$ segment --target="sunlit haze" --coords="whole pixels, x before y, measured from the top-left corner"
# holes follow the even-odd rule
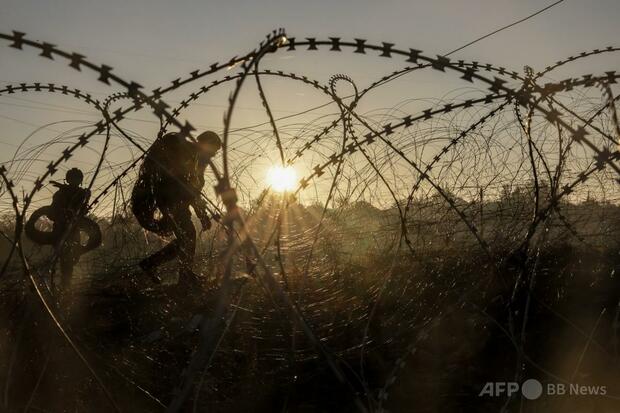
[[[267,181],[273,190],[280,192],[291,191],[295,189],[297,185],[298,181],[297,174],[294,168],[290,166],[285,167],[279,166],[273,166],[268,170],[267,175]]]

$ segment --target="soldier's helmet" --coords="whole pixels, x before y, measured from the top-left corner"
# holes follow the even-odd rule
[[[77,168],[72,168],[67,171],[67,172],[65,177],[66,181],[69,185],[78,186],[80,186],[83,180],[83,174],[81,170]]]
[[[206,131],[201,134],[196,138],[201,148],[208,154],[212,156],[222,147],[222,142],[218,134],[212,131]]]

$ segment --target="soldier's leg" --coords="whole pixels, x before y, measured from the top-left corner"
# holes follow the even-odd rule
[[[178,255],[178,241],[175,239],[162,248],[141,261],[140,266],[144,269],[153,269],[164,263],[173,259]]]
[[[67,253],[65,243],[63,241],[63,237],[69,224],[64,220],[60,218],[56,218],[53,223],[52,234],[54,240],[53,249],[51,274],[52,278],[52,283],[54,290],[65,290],[68,283],[72,275],[73,265],[71,258]],[[56,277],[57,274],[56,269],[57,264],[59,268],[60,277]]]
[[[173,212],[174,224],[174,232],[177,239],[180,271],[180,277],[184,274],[191,274],[196,245],[196,231],[191,218],[191,213],[188,206],[185,205],[178,208]]]
[[[73,228],[61,248],[60,265],[61,269],[62,287],[65,291],[70,287],[72,279],[74,267],[79,261],[81,249],[80,238],[80,233],[78,228]]]
[[[75,260],[73,253],[73,248],[69,245],[65,245],[60,248],[60,253],[59,260],[61,276],[61,291],[66,292],[70,286],[73,273],[73,269]]]
[[[177,257],[179,253],[179,243],[178,238],[175,239],[159,250],[144,259],[140,263],[140,267],[147,272],[151,272],[160,265]],[[165,218],[169,221],[174,233],[175,224],[173,223],[175,219],[173,209],[166,208],[161,211]]]

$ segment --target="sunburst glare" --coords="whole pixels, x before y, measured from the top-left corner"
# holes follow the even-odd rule
[[[298,182],[297,177],[297,173],[293,167],[289,166],[285,167],[281,166],[272,166],[267,173],[267,182],[271,187],[274,191],[281,192],[291,191],[295,189]]]

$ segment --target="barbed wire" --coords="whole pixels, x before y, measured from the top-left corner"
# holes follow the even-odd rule
[[[32,158],[14,156],[12,163],[0,166],[4,209],[12,218],[12,237],[2,228],[8,248],[0,276],[5,281],[24,274],[56,329],[87,368],[116,412],[124,410],[106,377],[112,371],[168,412],[183,411],[195,389],[194,412],[209,380],[218,381],[208,371],[230,338],[246,334],[273,345],[264,356],[296,382],[298,367],[309,360],[326,369],[358,411],[382,411],[407,362],[442,321],[476,299],[483,288],[497,281],[507,290],[505,331],[519,356],[514,376],[520,380],[525,363],[541,370],[525,348],[525,333],[540,266],[540,253],[553,236],[567,234],[591,252],[609,240],[579,222],[571,196],[595,193],[596,198],[617,202],[620,130],[615,103],[620,96],[612,90],[620,75],[613,71],[538,84],[539,80],[570,62],[620,50],[611,46],[563,59],[537,73],[528,68],[525,75],[502,67],[423,54],[420,49],[398,49],[391,43],[373,44],[363,39],[296,39],[280,29],[269,34],[254,50],[179,78],[146,94],[138,82],[121,78],[109,65],[94,63],[81,54],[66,52],[50,43],[31,40],[22,32],[0,35],[14,50],[36,50],[42,58],[66,62],[74,70],[87,72],[101,83],[122,89],[100,100],[75,87],[41,82],[9,84],[0,89],[0,97],[35,92],[68,97],[91,106],[101,117],[38,172],[26,167],[52,151],[51,143],[42,144]],[[151,157],[148,146],[170,129],[191,142],[195,127],[181,116],[200,100],[227,86],[231,89],[223,119],[222,158],[209,163],[216,198],[201,193],[218,225],[202,242],[210,248],[199,261],[219,276],[209,296],[200,294],[191,326],[190,350],[174,380],[174,392],[147,390],[131,361],[118,356],[107,369],[95,368],[92,359],[107,349],[95,339],[75,332],[46,277],[60,253],[41,265],[24,236],[24,221],[31,209],[47,199],[41,195],[46,181],[88,150],[96,154],[87,188],[94,194],[85,211],[101,221],[108,220],[115,263],[94,252],[86,260],[93,270],[86,278],[120,271],[119,262],[131,267],[158,239],[141,231],[126,211],[129,200],[123,192],[137,180],[136,167]],[[304,74],[262,68],[268,55],[344,51],[407,63],[363,87],[346,74],[334,74],[325,84]],[[423,283],[423,272],[403,280],[402,262],[419,262],[440,250],[445,242],[445,253],[460,248],[489,270],[469,285],[459,285],[459,292],[442,291],[443,296],[423,312],[417,299],[433,287]],[[461,79],[469,88],[460,98],[448,94],[429,103],[406,100],[381,113],[359,112],[375,91],[402,77],[430,73],[445,79]],[[336,105],[337,111],[308,122],[288,124],[275,116],[266,78],[315,91]],[[233,129],[233,115],[252,79],[269,126]],[[255,194],[258,170],[266,165],[303,170],[305,174],[281,197],[268,185]],[[160,121],[154,137],[146,138],[125,126],[129,114],[147,109]],[[377,378],[369,378],[369,354],[384,348],[391,356]],[[131,337],[135,357],[148,355],[164,327],[157,327],[151,341]],[[174,109],[162,99],[184,87],[192,89]],[[342,283],[337,275],[364,266],[360,279]],[[137,287],[123,293],[157,300],[162,296]],[[150,314],[166,326],[171,312],[150,308]],[[180,302],[163,298],[174,311],[187,315]],[[302,204],[302,197],[313,190],[318,205]],[[421,288],[408,299],[403,293],[415,283]],[[121,147],[129,158],[122,162],[113,160]],[[387,337],[377,332],[381,323],[393,329]],[[237,73],[214,79],[224,69],[237,69]],[[484,301],[473,307],[484,312],[493,303]],[[100,151],[95,150],[95,139],[104,136]],[[170,332],[167,346],[181,339]],[[450,310],[442,311],[439,304],[451,301]],[[124,233],[117,241],[118,219]],[[344,94],[337,86],[353,89]],[[121,285],[126,275],[114,279]]]

